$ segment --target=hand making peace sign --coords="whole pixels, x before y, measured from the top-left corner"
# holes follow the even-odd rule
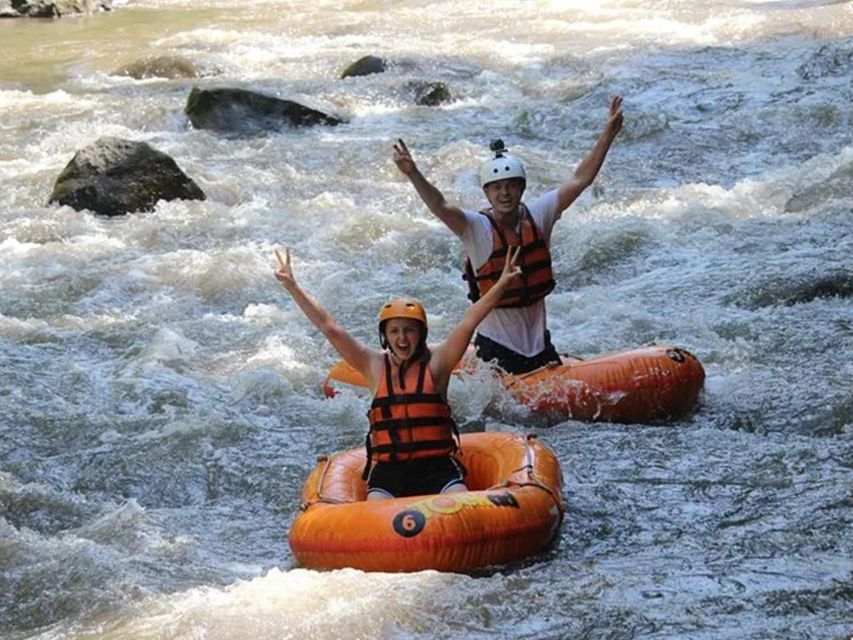
[[[393,146],[394,151],[393,158],[395,163],[398,168],[404,175],[408,175],[414,171],[416,167],[415,163],[405,143],[402,139],[398,139],[397,142]]]
[[[611,138],[616,136],[622,128],[623,121],[622,106],[622,98],[619,96],[614,96],[611,101],[609,111],[608,120],[605,127]]]
[[[278,263],[278,267],[275,272],[275,277],[287,290],[296,285],[291,266],[291,257],[289,247],[285,247],[285,259],[283,259],[277,248],[275,251],[275,255]]]

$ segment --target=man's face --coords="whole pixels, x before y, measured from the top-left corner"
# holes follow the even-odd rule
[[[510,215],[514,215],[518,209],[524,189],[525,182],[520,178],[509,178],[491,182],[484,187],[485,194],[493,209],[495,214],[499,216]]]

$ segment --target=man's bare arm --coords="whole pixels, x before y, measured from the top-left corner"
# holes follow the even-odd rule
[[[559,187],[557,211],[562,212],[571,205],[594,180],[601,168],[612,143],[622,126],[623,118],[621,109],[622,97],[616,96],[611,100],[608,119],[603,130],[591,151],[584,158],[577,167],[569,180]]]
[[[430,182],[426,178],[418,169],[406,145],[401,138],[394,145],[394,161],[399,170],[408,177],[421,199],[433,214],[437,217],[455,234],[460,237],[463,235],[466,225],[465,213],[459,207],[448,204],[442,192]]]

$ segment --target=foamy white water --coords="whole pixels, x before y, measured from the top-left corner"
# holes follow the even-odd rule
[[[235,9],[232,2],[138,0],[101,16],[53,21],[0,21],[0,454],[0,634],[2,638],[627,638],[845,638],[853,634],[853,536],[851,526],[853,378],[853,240],[851,234],[853,3],[800,0],[701,2],[406,2],[258,2]],[[595,185],[567,211],[553,234],[558,287],[549,299],[549,324],[557,348],[586,357],[655,342],[675,343],[698,355],[709,375],[698,413],[671,425],[544,425],[483,379],[467,379],[453,387],[450,399],[466,428],[534,432],[557,451],[566,476],[567,516],[555,548],[522,564],[476,575],[324,573],[295,568],[285,541],[303,480],[318,455],[363,443],[366,403],[353,393],[325,401],[319,387],[335,355],[272,279],[274,247],[291,246],[297,276],[356,336],[374,342],[376,309],[388,297],[410,293],[426,302],[433,336],[443,337],[466,307],[461,245],[424,207],[390,160],[393,139],[404,137],[423,170],[447,195],[470,207],[483,202],[475,173],[491,138],[500,137],[527,163],[531,195],[559,183],[593,144],[612,94],[625,96],[625,124]],[[152,213],[109,219],[45,204],[57,175],[78,148],[106,135],[142,140],[171,155],[208,195],[207,201],[160,203]],[[348,120],[348,124],[234,140],[190,128],[182,109],[192,86],[239,86],[297,100]],[[112,72],[155,52],[178,54],[221,74],[194,80],[134,80]],[[440,107],[414,107],[409,82],[444,81],[454,98]],[[384,74],[339,80],[343,67],[369,53],[393,63]]]

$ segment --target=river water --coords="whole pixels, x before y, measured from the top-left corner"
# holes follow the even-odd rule
[[[853,3],[810,0],[548,1],[353,0],[261,1],[238,6],[223,0],[138,0],[86,19],[0,21],[0,639],[145,638],[665,638],[680,639],[849,638],[853,632],[853,111]],[[514,405],[483,375],[454,383],[450,396],[463,429],[535,432],[558,453],[565,475],[566,518],[553,549],[519,564],[467,575],[426,572],[409,575],[309,571],[295,566],[286,543],[303,479],[319,455],[363,442],[366,401],[352,392],[325,401],[319,387],[336,356],[272,278],[274,247],[292,246],[296,275],[356,336],[372,342],[379,303],[399,293],[421,297],[430,313],[432,337],[444,337],[466,305],[459,242],[428,213],[391,161],[392,140],[403,136],[425,173],[455,201],[474,208],[483,202],[475,171],[491,138],[500,137],[528,164],[528,195],[564,180],[599,134],[611,95],[624,95],[625,125],[598,179],[555,227],[553,250],[559,286],[549,299],[549,324],[558,349],[587,357],[661,341],[687,348],[703,361],[708,376],[698,412],[668,425],[545,424]],[[208,195],[207,201],[160,203],[154,212],[111,219],[45,204],[58,174],[76,150],[105,134],[144,141],[171,155]],[[346,119],[348,124],[234,139],[190,128],[182,109],[192,86],[237,86],[296,100]],[[122,65],[162,52],[183,56],[220,74],[193,80],[136,80],[113,73]],[[437,108],[413,105],[411,81],[444,81],[454,98]],[[340,80],[341,70],[367,53],[384,56],[393,64],[384,74]]]

